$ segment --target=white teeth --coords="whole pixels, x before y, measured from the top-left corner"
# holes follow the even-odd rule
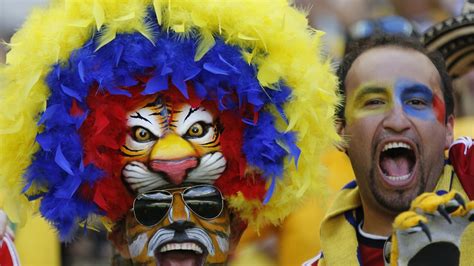
[[[405,174],[407,175],[399,176],[387,176],[389,175],[385,176],[392,181],[403,181],[409,178],[410,174]]]
[[[202,254],[204,252],[203,251],[197,244],[190,242],[186,242],[184,243],[169,243],[163,246],[160,250],[160,252],[165,252],[175,250],[189,250],[197,252],[198,254]]]
[[[390,149],[399,148],[405,148],[411,150],[411,148],[408,144],[401,142],[392,142],[388,143],[384,146],[383,151],[386,151]]]

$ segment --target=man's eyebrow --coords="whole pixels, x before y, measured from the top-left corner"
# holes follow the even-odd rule
[[[355,101],[358,101],[362,99],[365,95],[370,94],[387,94],[387,89],[383,87],[375,86],[366,86],[368,87],[364,87],[358,90],[355,97]]]
[[[405,85],[404,92],[407,93],[414,93],[418,92],[433,93],[431,89],[427,85],[420,83],[412,83],[414,84],[410,84],[406,86]]]

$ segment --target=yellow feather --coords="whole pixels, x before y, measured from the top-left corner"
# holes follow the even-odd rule
[[[115,19],[113,20],[117,22],[128,21],[135,18],[136,16],[135,12],[132,12],[128,14]]]
[[[69,26],[74,27],[85,28],[89,26],[92,22],[92,20],[88,19],[84,19],[82,20],[76,20],[69,23],[68,24]]]
[[[162,25],[162,13],[161,4],[159,0],[154,0],[153,3],[154,8],[157,19],[158,25]]]
[[[101,35],[99,39],[99,43],[95,51],[97,51],[104,46],[112,41],[116,38],[116,30],[111,28],[109,28]]]
[[[103,8],[99,2],[98,0],[96,0],[95,2],[94,0],[93,13],[96,24],[97,30],[99,31],[104,23],[105,19],[104,9]]]
[[[19,133],[20,129],[23,127],[24,121],[24,117],[22,116],[18,116],[20,117],[16,117],[15,120],[6,120],[1,122],[0,125],[0,135],[4,135],[11,134]]]
[[[177,33],[184,33],[185,31],[185,24],[183,23],[179,24],[177,24],[172,26],[171,28]]]
[[[238,33],[238,35],[237,35],[239,39],[246,40],[255,41],[260,39],[253,37],[246,35],[242,33]]]
[[[195,61],[199,61],[215,44],[215,40],[211,31],[201,31],[200,36],[199,45],[198,45],[194,59]]]

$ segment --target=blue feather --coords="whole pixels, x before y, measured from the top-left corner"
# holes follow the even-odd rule
[[[46,151],[50,151],[55,147],[57,143],[53,136],[48,132],[45,132],[41,133],[36,136],[36,140],[40,146],[42,150]]]
[[[233,71],[238,74],[242,73],[234,66],[226,60],[219,54],[218,56],[221,61],[226,65]]]
[[[264,198],[263,203],[265,205],[269,202],[274,192],[275,187],[276,183],[276,179],[273,175],[272,177],[270,186],[267,191]]]
[[[43,114],[41,116],[40,120],[38,121],[38,125],[44,124],[43,123],[46,121],[52,118],[60,107],[59,103],[54,105],[50,105],[52,106],[47,107]]]
[[[62,185],[58,187],[58,188],[54,194],[54,197],[58,198],[67,199],[71,199],[74,194],[77,190],[81,184],[81,180],[79,176],[69,175],[65,180]]]
[[[84,71],[84,66],[83,61],[80,61],[78,64],[78,73],[80,78],[83,83],[85,83],[85,79],[84,76],[85,76]]]
[[[79,94],[75,91],[71,89],[64,85],[61,85],[61,88],[63,92],[67,95],[72,97],[78,100],[78,101],[82,101],[82,100]]]
[[[214,74],[224,75],[228,75],[228,72],[210,63],[205,63],[203,66],[204,69]]]
[[[168,77],[166,76],[156,75],[147,82],[145,89],[140,93],[143,95],[148,95],[152,94],[168,89]]]
[[[172,76],[172,83],[176,86],[183,96],[187,99],[189,99],[189,97],[186,84],[184,80],[184,76],[179,72],[174,72]]]
[[[65,157],[63,153],[61,148],[61,144],[59,144],[56,150],[55,159],[56,164],[59,166],[70,175],[72,175],[74,174],[71,168],[71,166],[69,162]]]

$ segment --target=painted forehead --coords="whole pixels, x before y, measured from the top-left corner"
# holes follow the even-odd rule
[[[346,88],[357,88],[362,84],[367,82],[392,83],[402,79],[417,81],[426,85],[433,89],[436,93],[441,92],[441,78],[438,70],[431,60],[424,54],[410,48],[405,48],[393,46],[381,46],[367,50],[357,57],[348,71],[346,78]]]

